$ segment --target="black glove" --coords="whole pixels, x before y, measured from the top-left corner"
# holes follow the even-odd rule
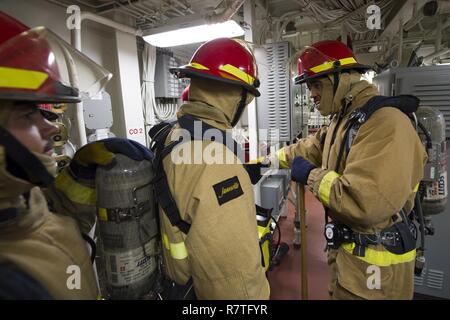
[[[78,150],[70,164],[70,168],[75,177],[87,179],[94,179],[97,166],[102,164],[103,166],[112,164],[115,158],[115,154],[120,153],[136,161],[148,160],[152,160],[152,152],[146,147],[135,141],[123,138],[109,138],[89,143]]]
[[[308,184],[307,183],[308,177],[311,171],[312,170],[316,168],[316,166],[311,163],[307,160],[300,156],[296,156],[298,157],[295,157],[292,163],[291,170],[291,179],[304,185]]]

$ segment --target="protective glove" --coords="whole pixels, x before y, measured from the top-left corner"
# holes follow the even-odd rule
[[[90,143],[84,146],[76,152],[69,166],[71,172],[76,178],[87,179],[94,179],[97,165],[105,166],[114,164],[115,154],[120,153],[136,161],[148,160],[152,160],[152,154],[150,150],[136,141],[122,138],[109,138]]]
[[[296,156],[298,157],[295,157],[292,163],[291,170],[291,176],[292,180],[293,180],[300,183],[304,185],[306,185],[308,180],[308,177],[311,171],[312,170],[316,168],[316,166],[311,163],[307,160],[300,156]]]

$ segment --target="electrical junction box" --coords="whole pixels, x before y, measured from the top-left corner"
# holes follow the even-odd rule
[[[179,61],[168,53],[164,52],[157,51],[155,69],[155,98],[173,98],[177,99],[181,97],[182,91],[184,87],[182,81],[170,73],[169,69],[181,66]]]
[[[97,97],[87,100],[83,100],[83,108],[85,123],[86,128],[94,130],[98,129],[109,128],[113,125],[113,119],[111,101],[110,95],[106,92],[101,92]]]
[[[284,195],[283,193],[284,189],[284,178],[280,176],[268,176],[262,183],[260,188],[261,196],[261,207],[268,209],[273,209],[272,214],[276,219],[280,213],[281,208],[283,203]]]
[[[261,96],[257,98],[257,113],[258,129],[262,129],[267,130],[267,134],[258,133],[259,141],[289,142],[302,132],[302,128],[303,114],[302,116],[303,105],[297,101],[302,97],[300,86],[295,86],[290,73],[291,62],[290,58],[294,53],[293,49],[289,42],[281,42],[267,44],[255,48],[254,51],[258,67],[259,77],[261,84],[259,89]]]

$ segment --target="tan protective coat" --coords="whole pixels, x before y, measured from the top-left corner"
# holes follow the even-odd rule
[[[233,153],[222,144],[217,142],[191,141],[177,146],[163,162],[170,189],[179,209],[182,219],[191,224],[188,235],[173,227],[165,214],[160,210],[162,233],[166,235],[169,243],[173,245],[186,245],[187,256],[182,259],[173,257],[169,250],[163,249],[167,275],[177,283],[184,284],[192,277],[196,296],[200,299],[268,299],[270,290],[261,262],[261,258],[256,221],[256,214],[251,183],[247,173]],[[223,130],[231,127],[230,123],[234,116],[241,91],[239,87],[201,79],[192,79],[189,96],[191,102],[182,106],[178,116],[189,114],[202,120],[215,127]],[[236,176],[243,194],[220,205],[213,186]],[[205,158],[210,154],[216,159],[231,159],[234,164],[224,164],[210,163]],[[182,157],[186,159],[187,149],[191,153],[188,157],[192,164],[176,164]]]
[[[415,187],[422,178],[424,165],[427,157],[423,146],[408,117],[396,108],[384,107],[374,113],[370,119],[360,127],[348,155],[344,156],[337,172],[341,176],[333,181],[329,196],[329,213],[331,218],[346,224],[354,230],[363,233],[374,233],[393,224],[393,216],[403,208],[409,213],[413,206]],[[414,261],[380,267],[381,289],[369,289],[367,284],[371,274],[369,264],[341,248],[337,251],[328,253],[332,281],[329,289],[333,298],[356,296],[367,299],[411,299],[413,294],[413,279]],[[378,94],[376,88],[365,81],[361,81],[354,84],[341,100],[347,104],[347,109],[338,125],[339,114],[334,115],[328,128],[322,129],[315,135],[301,140],[297,143],[285,148],[286,160],[290,164],[295,156],[302,156],[319,167],[311,171],[308,181],[308,186],[320,200],[319,188],[324,176],[335,168],[344,133],[344,127],[351,112],[357,108],[362,106],[372,97]],[[339,288],[347,289],[351,294],[340,293]],[[385,250],[382,246],[372,247],[376,250]],[[336,130],[336,138],[332,144],[332,136]],[[321,141],[327,132],[322,146]]]
[[[80,230],[75,220],[69,217],[54,214],[49,211],[45,197],[39,187],[34,187],[26,182],[11,175],[5,170],[3,148],[0,148],[0,209],[15,207],[19,210],[16,218],[0,223],[0,261],[12,263],[24,272],[39,282],[49,293],[54,299],[96,299],[98,294],[96,281],[86,244],[82,238]],[[75,287],[78,283],[74,277],[74,270],[72,266],[79,266],[80,288]],[[22,194],[30,190],[28,208]]]

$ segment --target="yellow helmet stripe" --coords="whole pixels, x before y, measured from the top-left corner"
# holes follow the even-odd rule
[[[232,65],[228,64],[222,66],[221,67],[220,65],[219,70],[224,71],[236,77],[241,80],[250,85],[254,85],[253,84],[255,80],[252,76],[238,68]]]
[[[335,61],[329,61],[314,67],[310,68],[311,71],[315,73],[318,73],[332,69]],[[352,57],[348,57],[350,58],[344,58],[339,60],[341,66],[357,63],[357,61]]]
[[[193,62],[185,66],[190,67],[191,67],[195,69],[202,70],[209,70],[209,68],[199,63]]]
[[[22,69],[6,67],[0,67],[0,88],[5,88],[28,89],[35,90],[39,88],[46,80],[49,75],[43,72],[26,70]]]

